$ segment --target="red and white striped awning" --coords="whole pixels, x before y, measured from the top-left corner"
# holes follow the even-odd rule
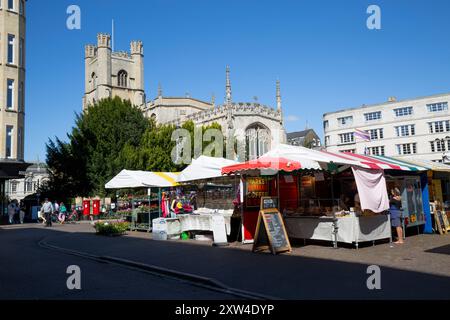
[[[332,155],[334,157],[338,157],[348,161],[353,161],[358,162],[357,166],[364,168],[378,170],[389,170],[412,171],[426,171],[427,168],[409,163],[396,159],[384,156],[371,156],[352,153],[342,152],[338,152],[320,151],[326,154]]]

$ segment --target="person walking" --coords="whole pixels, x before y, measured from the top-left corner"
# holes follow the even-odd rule
[[[59,206],[59,210],[58,219],[62,225],[64,223],[66,218],[67,210],[63,202],[61,202],[61,204]]]
[[[389,209],[391,216],[391,225],[396,229],[398,240],[393,243],[398,244],[402,244],[404,243],[403,238],[403,229],[401,225],[401,194],[398,188],[393,188],[395,189],[391,189],[390,204],[390,209]]]
[[[18,207],[19,208],[19,212],[20,224],[23,224],[24,223],[25,211],[26,209],[24,204],[21,200],[20,203]]]
[[[14,201],[11,201],[8,206],[8,212],[9,220],[9,224],[14,224],[14,217],[16,213],[16,206]]]
[[[47,197],[42,207],[43,212],[44,212],[46,223],[46,227],[52,226],[52,215],[54,211],[52,204],[48,199]]]

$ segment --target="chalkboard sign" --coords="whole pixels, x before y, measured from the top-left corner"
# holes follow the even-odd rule
[[[449,228],[448,224],[448,220],[445,212],[439,210],[434,212],[435,219],[435,223],[437,231],[441,234],[445,234]]]
[[[262,210],[267,209],[278,208],[278,198],[276,197],[261,197],[261,202],[260,209]]]
[[[265,250],[269,249],[274,254],[285,252],[291,252],[291,248],[282,217],[277,209],[272,208],[272,209],[261,210],[258,217],[257,227],[255,237],[254,239],[253,252]]]

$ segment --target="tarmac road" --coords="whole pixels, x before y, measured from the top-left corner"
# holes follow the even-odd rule
[[[236,299],[236,297],[190,285],[186,282],[132,270],[116,265],[94,261],[81,257],[70,255],[40,247],[37,243],[51,232],[41,228],[23,228],[14,226],[8,228],[0,227],[0,300],[7,299],[127,299]],[[78,265],[81,270],[81,290],[68,290],[66,283],[69,276],[66,272],[69,265]]]

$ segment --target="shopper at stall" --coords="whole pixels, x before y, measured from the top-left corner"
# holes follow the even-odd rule
[[[169,198],[167,193],[165,192],[162,193],[161,204],[161,208],[162,216],[165,218],[169,216],[170,216],[169,203]]]
[[[390,204],[391,225],[396,229],[398,240],[394,243],[398,244],[402,244],[404,243],[403,238],[403,230],[401,224],[401,196],[400,192],[398,188],[393,188],[395,189],[391,189]]]
[[[66,218],[67,210],[63,202],[61,202],[61,204],[59,206],[59,210],[58,219],[62,225],[64,223]]]

